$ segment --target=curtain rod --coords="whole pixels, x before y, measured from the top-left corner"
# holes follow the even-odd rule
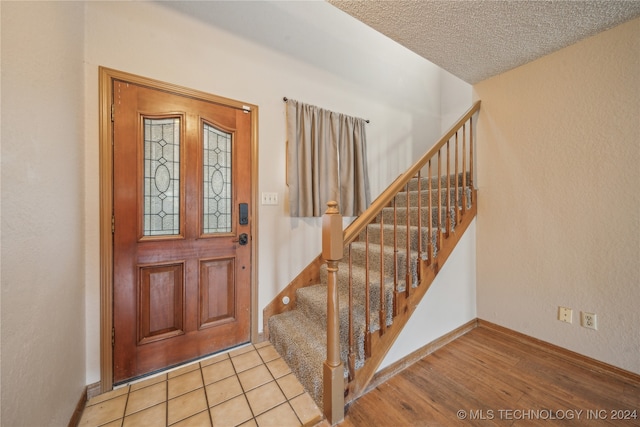
[[[285,97],[283,97],[283,101],[286,102],[288,101],[288,99],[285,95]],[[366,123],[370,123],[370,120],[366,119],[365,120]]]

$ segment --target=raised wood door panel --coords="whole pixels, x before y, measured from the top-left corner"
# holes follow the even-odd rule
[[[204,328],[231,321],[235,318],[235,285],[234,281],[235,263],[235,259],[231,258],[222,258],[222,259],[200,260],[200,280],[201,284],[199,328]]]
[[[119,383],[249,341],[251,320],[251,238],[245,246],[239,243],[241,234],[251,235],[251,221],[244,225],[239,223],[238,204],[251,202],[251,114],[243,110],[122,81],[114,80],[113,164],[114,250],[113,298],[114,302],[114,383]]]
[[[183,334],[184,330],[183,322],[185,317],[183,300],[184,292],[184,263],[170,265],[148,266],[139,266],[138,319],[138,343],[143,344]]]

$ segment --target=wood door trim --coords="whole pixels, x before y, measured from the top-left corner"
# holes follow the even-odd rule
[[[251,269],[251,318],[250,325],[252,342],[258,342],[258,295],[257,291],[258,251],[258,220],[257,215],[258,189],[258,106],[227,98],[140,76],[99,66],[99,142],[100,234],[100,389],[102,394],[113,389],[113,352],[112,341],[113,319],[113,250],[112,227],[113,199],[113,154],[112,150],[113,132],[111,117],[111,107],[113,96],[113,80],[120,80],[210,102],[251,112],[251,196],[250,217],[252,222]]]

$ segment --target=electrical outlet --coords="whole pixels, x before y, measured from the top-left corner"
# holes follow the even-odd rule
[[[585,327],[590,329],[597,330],[597,315],[594,313],[585,312],[581,312],[581,326]]]
[[[262,195],[262,205],[277,205],[278,203],[278,193],[268,192],[263,192]]]
[[[572,309],[570,308],[559,306],[558,311],[558,320],[568,323],[572,324]]]

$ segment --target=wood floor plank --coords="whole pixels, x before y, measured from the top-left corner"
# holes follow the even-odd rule
[[[347,411],[342,427],[369,426],[514,426],[640,426],[640,383],[633,377],[627,378],[588,368],[585,364],[546,350],[542,347],[486,327],[478,327],[408,367],[351,404]],[[617,415],[627,416],[626,420],[613,419]]]
[[[477,395],[482,396],[482,403],[485,401],[490,401],[497,405],[504,405],[516,400],[524,394],[522,390],[498,378],[494,378],[492,382],[487,382],[484,376],[478,374],[482,369],[472,366],[459,363],[460,359],[455,359],[453,366],[439,368],[440,365],[434,365],[431,360],[423,360],[417,363],[415,368],[429,370],[433,372],[443,372],[447,380],[451,381],[463,388],[465,395]],[[445,362],[448,355],[444,355]],[[438,378],[433,373],[433,378]]]

